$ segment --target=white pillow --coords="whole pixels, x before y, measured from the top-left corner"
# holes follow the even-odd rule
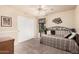
[[[51,33],[51,31],[49,29],[47,32],[47,35],[50,35]]]
[[[75,37],[76,35],[76,33],[72,32],[72,35],[67,39],[71,39]]]

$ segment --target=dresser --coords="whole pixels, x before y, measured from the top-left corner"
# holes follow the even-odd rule
[[[9,37],[0,37],[0,54],[13,54],[14,52],[14,39]]]

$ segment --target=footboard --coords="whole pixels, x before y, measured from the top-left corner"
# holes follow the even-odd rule
[[[54,36],[49,36],[45,35],[41,37],[40,42],[42,44],[46,45],[57,48],[63,50],[73,53],[79,53],[79,48],[76,42],[72,39],[68,39],[60,37]]]

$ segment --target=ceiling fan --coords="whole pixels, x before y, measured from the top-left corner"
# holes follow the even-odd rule
[[[53,8],[48,7],[50,6],[44,5],[39,5],[37,11],[38,9],[39,16],[44,16],[48,14],[53,11]]]

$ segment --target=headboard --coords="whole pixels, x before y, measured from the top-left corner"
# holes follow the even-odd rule
[[[55,31],[55,35],[59,36],[63,36],[64,37],[72,32],[69,28],[59,26],[56,26],[47,28],[49,30],[54,30]]]

